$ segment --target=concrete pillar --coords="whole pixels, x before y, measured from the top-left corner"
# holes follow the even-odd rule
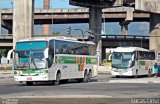
[[[15,43],[20,39],[26,38],[30,38],[32,37],[34,32],[33,33],[34,19],[34,0],[14,0],[14,4],[13,19],[13,48],[15,47]]]
[[[43,0],[43,8],[45,9],[49,9],[50,7],[50,0]]]
[[[121,26],[121,34],[124,35],[128,35],[128,25],[123,25],[125,26]]]
[[[121,34],[124,35],[128,35],[128,26],[130,22],[131,21],[123,21],[118,24],[121,26]]]
[[[45,36],[52,34],[50,32],[50,26],[48,24],[44,24],[43,27],[43,33],[41,33]],[[43,9],[50,9],[50,0],[43,0]]]
[[[89,9],[89,29],[95,34],[101,34],[102,24],[102,8],[95,6],[91,6]],[[96,35],[95,38],[95,42],[97,46],[97,54],[99,55],[99,59],[98,59],[100,66],[102,62],[102,43],[101,36],[100,35]]]
[[[96,34],[100,34],[101,33],[102,25],[102,8],[93,6],[92,5],[89,9],[89,29]]]
[[[149,47],[150,50],[155,50],[156,52],[160,52],[160,14],[157,14],[151,13],[150,18],[150,32]]]
[[[50,26],[47,24],[43,24],[43,35],[46,36],[50,34]]]
[[[0,13],[0,34],[2,34],[2,21],[1,10]]]

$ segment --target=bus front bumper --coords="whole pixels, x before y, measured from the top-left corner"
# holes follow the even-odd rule
[[[42,75],[40,76],[14,76],[15,81],[48,81],[48,75]]]
[[[131,70],[130,70],[126,72],[118,72],[111,70],[112,77],[113,76],[133,76],[133,74]]]

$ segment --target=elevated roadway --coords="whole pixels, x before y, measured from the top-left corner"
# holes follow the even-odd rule
[[[10,34],[1,34],[0,37],[0,49],[11,49],[13,46],[13,36]]]
[[[89,9],[87,8],[74,8],[72,9],[47,9],[49,10],[41,9],[35,9],[34,14],[34,23],[37,24],[57,24],[74,23],[89,23]],[[140,22],[145,21],[149,22],[150,14],[145,12],[136,11],[135,12],[133,8],[111,8],[109,9],[103,9],[102,14],[102,22],[105,17],[105,22],[120,22],[125,20],[127,16],[127,12],[128,10],[133,12],[133,21]],[[2,19],[2,25],[7,28],[7,27],[9,28],[12,23],[13,16],[12,14],[12,10],[3,10],[1,11]]]

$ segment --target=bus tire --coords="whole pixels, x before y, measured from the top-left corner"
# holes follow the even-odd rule
[[[85,83],[88,81],[88,77],[87,70],[86,71],[85,69],[83,78],[79,79],[78,78],[78,82],[82,82]]]
[[[59,72],[57,72],[56,76],[56,80],[54,81],[54,85],[59,85],[60,83],[61,73]]]
[[[148,72],[148,77],[151,77],[152,75],[152,69],[149,69]]]
[[[82,81],[82,82],[86,83],[88,80],[88,74],[86,69],[84,73],[84,77]]]
[[[92,72],[93,71],[89,70],[88,77],[88,82],[90,82],[92,76]]]
[[[138,70],[137,68],[135,78],[138,78]]]
[[[27,81],[26,84],[28,86],[32,86],[33,84],[33,82],[31,81]]]

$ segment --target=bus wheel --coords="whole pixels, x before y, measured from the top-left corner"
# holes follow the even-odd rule
[[[84,73],[84,77],[82,81],[83,83],[84,81],[84,83],[88,81],[88,76],[87,71],[86,69]]]
[[[33,84],[33,82],[31,81],[27,82],[26,83],[27,86],[32,86]]]
[[[88,74],[88,83],[91,79],[92,75],[91,69]]]
[[[136,70],[136,73],[135,78],[138,78],[138,70]]]
[[[78,79],[78,82],[83,82],[84,83],[88,81],[88,77],[87,70],[85,70],[84,74],[84,78]]]
[[[56,80],[54,81],[54,85],[59,85],[60,83],[60,81],[61,75],[59,71],[56,76]]]
[[[150,68],[148,71],[148,77],[151,77],[152,75],[152,70]]]

